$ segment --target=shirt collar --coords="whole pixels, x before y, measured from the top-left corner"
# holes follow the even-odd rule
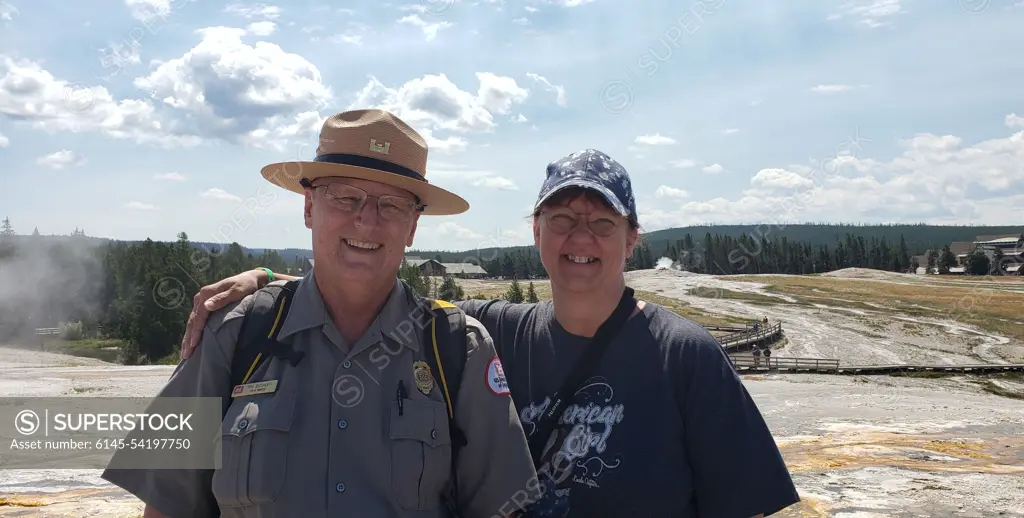
[[[372,342],[380,341],[386,338],[390,341],[418,351],[420,347],[419,338],[424,328],[424,323],[429,323],[430,314],[429,309],[425,310],[415,302],[415,298],[406,285],[396,276],[395,282],[385,304],[368,330]],[[333,327],[318,287],[314,268],[299,280],[292,303],[277,338],[282,339],[304,330],[319,327],[326,329]]]

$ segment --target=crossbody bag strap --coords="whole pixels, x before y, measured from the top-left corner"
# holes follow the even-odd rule
[[[633,313],[637,303],[634,297],[634,290],[627,285],[616,309],[599,328],[559,390],[552,398],[550,404],[540,418],[536,431],[529,442],[535,465],[539,470],[543,464],[541,456],[559,417],[570,402],[583,382],[590,377],[599,364],[611,340],[620,330]],[[561,445],[556,443],[549,449],[550,455],[559,450]]]

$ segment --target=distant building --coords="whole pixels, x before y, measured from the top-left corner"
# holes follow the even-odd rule
[[[478,265],[470,263],[442,263],[446,273],[456,278],[475,279],[486,278],[488,275],[487,271]]]
[[[1003,257],[1002,262],[1008,274],[1016,274],[1020,272],[1021,266],[1024,261],[1024,232],[1018,234],[1002,235],[988,235],[976,236],[975,241],[965,242],[954,242],[950,244],[950,249],[956,257],[957,266],[950,268],[950,273],[959,274],[964,273],[968,264],[968,259],[975,249],[979,249],[983,251],[990,261],[995,261],[996,250],[1001,250]]]
[[[408,264],[419,268],[421,275],[432,276],[443,276],[446,272],[445,267],[443,264],[433,259],[425,259],[415,256],[406,256],[405,260]]]

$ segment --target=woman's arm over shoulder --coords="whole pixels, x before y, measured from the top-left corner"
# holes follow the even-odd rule
[[[481,322],[486,329],[490,332],[492,336],[498,334],[498,330],[506,326],[516,326],[522,317],[533,304],[519,303],[513,303],[503,299],[483,300],[477,298],[452,302],[469,316],[474,318]]]
[[[678,401],[684,425],[684,439],[694,479],[695,498],[700,516],[768,516],[798,502],[800,498],[772,434],[760,411],[720,345],[705,329],[681,317],[665,319],[664,339],[670,342],[669,368],[677,385]]]

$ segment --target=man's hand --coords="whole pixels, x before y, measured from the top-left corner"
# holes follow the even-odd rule
[[[202,337],[204,327],[210,313],[215,311],[233,302],[239,301],[268,283],[269,277],[263,269],[257,269],[244,272],[203,287],[194,297],[192,310],[189,316],[180,349],[182,359],[189,358]]]

